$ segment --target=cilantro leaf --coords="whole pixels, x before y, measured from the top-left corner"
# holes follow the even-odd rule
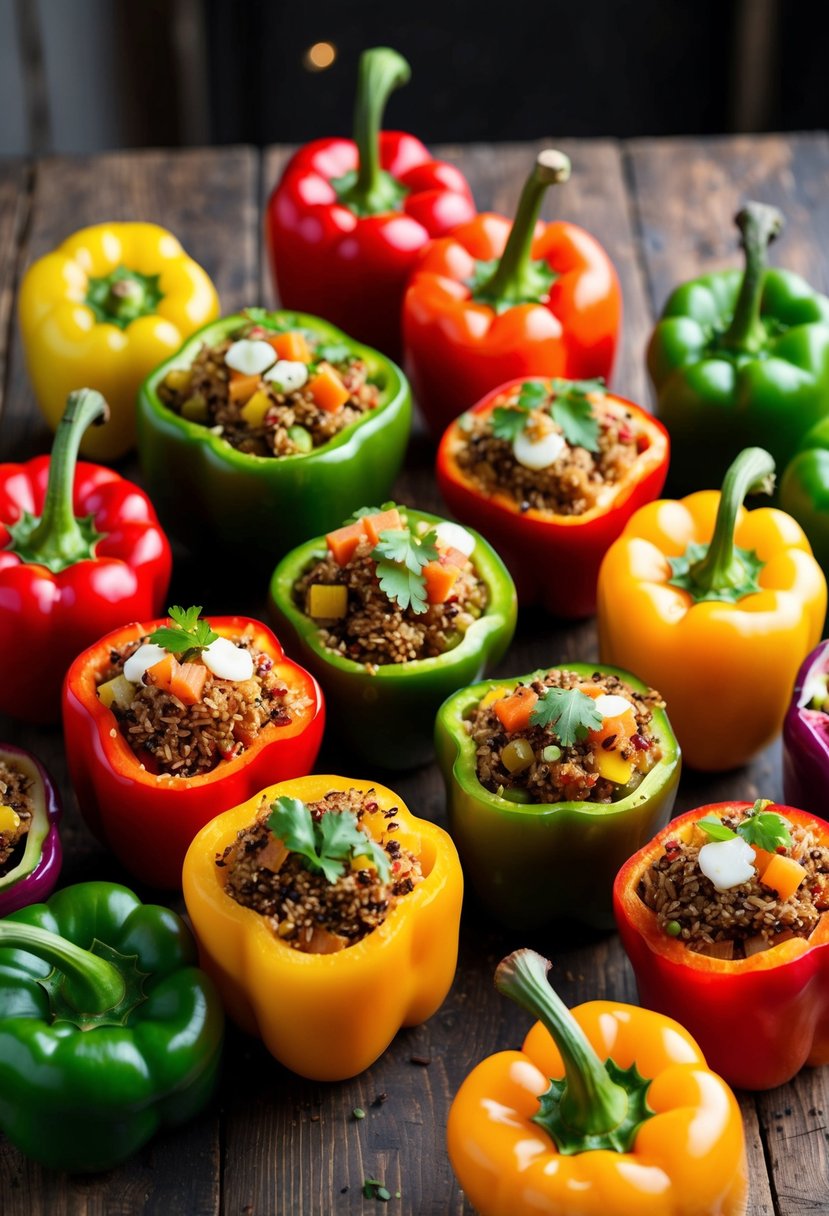
[[[398,505],[393,501],[386,501],[379,507],[368,506],[359,508],[355,511],[344,521],[342,526],[346,526],[368,516],[379,514],[388,510],[395,509]]]
[[[512,443],[523,430],[528,420],[528,415],[523,411],[513,406],[495,408],[491,416],[492,433],[494,437]]]
[[[712,814],[704,817],[696,821],[696,826],[703,830],[715,841],[725,841],[735,838],[736,834],[733,830],[723,823],[719,818]]]
[[[159,627],[149,637],[149,641],[160,646],[171,654],[180,655],[183,663],[196,656],[213,642],[217,640],[219,635],[213,631],[207,621],[200,618],[203,606],[193,606],[188,609],[175,605],[168,609],[168,616],[174,625]]]
[[[530,715],[530,724],[544,727],[554,733],[565,747],[585,738],[589,731],[601,727],[603,719],[601,713],[597,710],[595,700],[579,689],[548,688],[539,698]]]
[[[552,381],[555,397],[551,406],[551,414],[554,420],[561,428],[565,438],[571,446],[580,446],[591,452],[598,452],[599,423],[588,395],[592,393],[604,393],[604,383],[601,379],[580,381],[572,381],[556,379]]]
[[[349,859],[364,856],[370,857],[382,881],[388,880],[390,872],[388,856],[379,843],[358,827],[356,816],[351,812],[343,813],[330,811],[323,814],[319,822],[321,841],[320,853],[323,859],[321,863],[322,867],[332,858],[345,858]],[[342,873],[341,868],[335,877]],[[329,881],[334,881],[326,874]]]
[[[356,813],[349,811],[327,811],[315,822],[308,806],[298,798],[282,796],[273,803],[267,826],[283,843],[288,850],[301,856],[307,868],[313,872],[321,872],[329,883],[333,883],[344,874],[347,865],[353,858],[367,856],[371,859],[381,879],[386,882],[390,873],[389,859],[384,849],[371,837],[359,827]]]
[[[543,408],[547,405],[550,395],[548,386],[544,382],[536,381],[528,381],[522,384],[517,401],[518,407],[526,411]]]
[[[283,843],[288,850],[306,858],[311,869],[319,868],[319,859],[316,844],[315,824],[308,806],[299,799],[282,795],[272,805],[271,814],[268,820],[268,827]]]
[[[331,364],[340,364],[346,362],[351,358],[352,354],[351,348],[343,342],[333,342],[320,344],[316,349],[314,353],[315,361],[325,361]]]
[[[423,568],[428,562],[437,560],[436,533],[432,530],[419,539],[414,536],[409,528],[384,530],[371,555],[377,563],[376,572],[381,588],[388,598],[404,610],[410,607],[415,614],[421,614],[427,610],[425,579],[422,573]]]
[[[774,854],[780,847],[789,848],[792,844],[788,821],[778,813],[767,811],[765,808],[773,804],[769,800],[758,800],[750,813],[737,828],[737,832],[748,844]]]

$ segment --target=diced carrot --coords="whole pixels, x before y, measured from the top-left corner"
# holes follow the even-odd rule
[[[367,537],[373,544],[377,544],[380,538],[380,533],[387,530],[400,530],[403,526],[399,512],[395,507],[391,509],[363,517],[361,522]]]
[[[339,566],[345,566],[351,559],[361,541],[365,539],[365,532],[362,525],[362,521],[358,519],[356,523],[346,525],[326,535],[326,543],[330,552]]]
[[[538,699],[537,694],[527,686],[520,686],[513,694],[498,701],[493,706],[494,712],[507,732],[512,733],[523,731],[530,727],[530,714]]]
[[[174,655],[168,653],[160,660],[146,670],[143,682],[169,691],[176,670],[180,665]]]
[[[283,333],[269,336],[267,340],[274,349],[280,359],[307,363],[311,362],[312,354],[305,335],[300,331],[290,331]]]
[[[422,572],[425,581],[426,599],[431,604],[444,604],[449,597],[460,573],[457,567],[445,565],[438,561],[430,561],[423,567]]]
[[[247,402],[257,390],[260,378],[258,375],[232,375],[229,384],[229,396],[231,401],[238,404]]]
[[[469,559],[459,550],[451,546],[446,549],[440,551],[439,559],[442,564],[456,567],[461,571],[469,564]]]
[[[202,698],[204,686],[208,673],[206,666],[201,663],[186,662],[180,666],[170,690],[183,704],[190,705],[198,703]]]
[[[805,868],[793,859],[779,854],[775,854],[766,868],[761,880],[763,885],[775,890],[780,901],[786,901],[794,894],[807,874]]]
[[[754,863],[760,877],[762,877],[775,854],[762,849],[755,845],[751,845],[754,851],[755,857]]]
[[[601,746],[605,740],[613,739],[612,748],[617,749],[622,747],[637,731],[635,716],[633,710],[629,710],[620,715],[603,719],[601,727],[589,731],[589,739],[591,743]]]
[[[333,413],[340,409],[350,398],[350,392],[334,369],[325,364],[321,364],[317,374],[312,377],[308,383],[308,391],[319,408],[327,412]]]

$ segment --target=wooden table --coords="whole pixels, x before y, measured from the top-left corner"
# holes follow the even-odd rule
[[[196,1123],[158,1138],[123,1168],[95,1178],[70,1177],[43,1171],[0,1138],[0,1208],[5,1216],[127,1216],[132,1213],[246,1216],[312,1216],[373,1211],[377,1202],[362,1195],[364,1177],[381,1178],[393,1195],[388,1211],[437,1216],[471,1212],[452,1175],[443,1142],[448,1106],[462,1078],[483,1055],[520,1044],[529,1019],[492,990],[496,961],[519,944],[533,944],[554,959],[558,989],[568,1004],[607,996],[635,1002],[634,979],[617,939],[562,926],[529,942],[491,927],[470,903],[464,919],[457,979],[444,1007],[426,1026],[401,1032],[376,1066],[351,1082],[329,1086],[305,1082],[280,1068],[256,1042],[229,1031],[220,1097]],[[829,138],[809,136],[690,140],[562,143],[575,165],[572,182],[546,200],[546,215],[570,217],[592,231],[610,252],[622,278],[625,306],[624,340],[613,387],[636,401],[649,399],[642,353],[654,317],[674,283],[695,274],[736,263],[732,217],[740,200],[751,196],[782,206],[790,226],[774,257],[829,290]],[[273,298],[260,241],[262,203],[288,153],[285,149],[229,148],[209,151],[145,152],[0,165],[0,460],[21,459],[47,449],[48,439],[27,384],[14,315],[15,293],[24,267],[83,224],[113,219],[152,219],[172,229],[217,282],[225,312]],[[829,1211],[829,1070],[823,1068],[770,1093],[741,1096],[750,1156],[751,1216],[792,1216]],[[0,720],[0,738],[34,749],[55,773],[67,801],[65,882],[101,878],[130,881],[83,826],[69,790],[60,733]],[[466,171],[480,206],[510,213],[537,146],[522,144],[439,149]],[[515,674],[561,661],[597,658],[594,623],[564,628],[536,613],[524,613],[502,674]],[[723,798],[781,797],[779,747],[775,744],[750,767],[718,778],[683,777],[678,811]],[[264,596],[242,602],[223,581],[209,582],[193,561],[181,557],[174,576],[172,601],[204,603],[209,611],[264,613]],[[427,442],[417,435],[395,496],[401,501],[439,510]],[[389,778],[416,813],[444,822],[443,785],[435,766]],[[319,771],[339,763],[335,749],[327,744]],[[351,1116],[357,1106],[368,1112],[362,1121]]]

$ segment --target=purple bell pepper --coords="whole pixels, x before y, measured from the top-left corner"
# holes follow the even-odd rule
[[[26,840],[22,858],[13,868],[0,873],[0,918],[30,904],[43,901],[50,895],[57,882],[62,862],[62,851],[58,828],[61,812],[60,801],[51,778],[39,761],[28,752],[6,743],[0,743],[0,759],[10,767],[21,770],[33,780],[30,795],[34,803],[32,822]]]
[[[784,803],[825,817],[829,799],[829,639],[824,639],[805,659],[797,675],[793,697],[784,721],[783,734]]]

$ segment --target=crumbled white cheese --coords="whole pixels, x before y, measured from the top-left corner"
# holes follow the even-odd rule
[[[445,521],[438,524],[435,528],[436,535],[446,546],[454,548],[467,557],[471,555],[475,547],[475,539],[469,531],[458,524],[450,521]]]
[[[725,891],[748,881],[753,877],[755,870],[755,850],[739,835],[731,839],[707,843],[699,850],[698,861],[700,870],[713,884],[717,890]]]
[[[217,678],[240,682],[251,678],[253,674],[253,661],[250,652],[246,649],[238,647],[227,638],[219,637],[201,652],[202,661]]]
[[[276,353],[273,347],[267,342],[260,340],[240,339],[232,344],[226,353],[225,358],[225,364],[233,370],[245,375],[254,375],[262,373],[276,362]]]
[[[166,657],[168,652],[161,646],[150,643],[144,643],[125,662],[123,672],[126,679],[133,683],[140,683],[146,670]]]
[[[513,442],[513,453],[516,461],[525,467],[536,471],[549,467],[558,459],[567,446],[563,435],[558,431],[553,430],[537,439],[533,439],[526,428],[516,436]]]
[[[265,381],[273,382],[280,392],[289,393],[297,391],[305,385],[308,379],[308,368],[304,362],[280,359],[266,372],[264,377]]]

